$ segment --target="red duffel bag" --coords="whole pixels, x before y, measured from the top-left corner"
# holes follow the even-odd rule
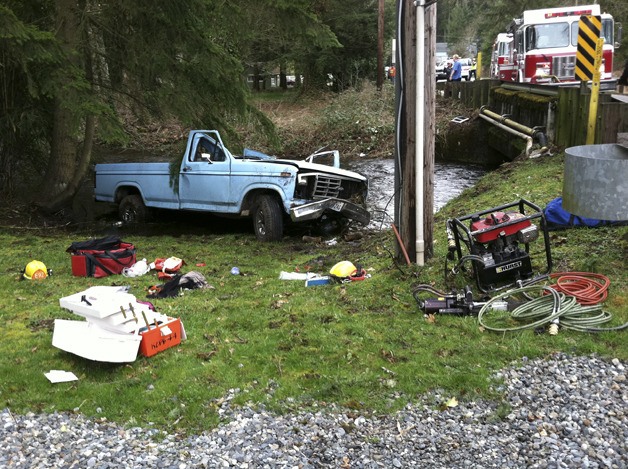
[[[74,276],[93,277],[98,278],[121,273],[124,268],[133,266],[136,262],[136,249],[133,244],[124,242],[117,237],[113,236],[103,238],[90,240],[79,242],[74,242],[66,251],[71,254],[72,273]]]

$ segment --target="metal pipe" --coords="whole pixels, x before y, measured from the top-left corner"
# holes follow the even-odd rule
[[[480,109],[480,116],[488,117],[500,124],[503,125],[520,133],[538,140],[542,148],[547,147],[547,139],[544,133],[538,128],[531,128],[517,122],[504,116],[502,116],[486,108],[486,106],[482,106]]]
[[[533,129],[516,122],[509,118],[498,114],[483,107],[480,110],[482,114],[483,114],[499,122],[520,132],[528,135],[532,137],[536,131]]]
[[[526,140],[526,156],[529,156],[533,143],[532,137],[523,133],[517,131],[505,125],[500,123],[493,119],[485,115],[481,114],[478,116],[480,117],[488,122],[509,133],[524,139]]]
[[[508,90],[524,92],[528,92],[533,94],[537,94],[547,96],[558,96],[558,87],[552,87],[545,85],[539,85],[533,86],[529,85],[506,83],[502,83],[501,87]]]
[[[548,106],[547,118],[546,131],[546,136],[548,140],[553,141],[555,137],[555,103],[549,103]]]

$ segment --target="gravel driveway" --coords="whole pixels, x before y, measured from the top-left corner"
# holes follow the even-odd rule
[[[262,409],[232,408],[229,402],[240,391],[232,390],[218,409],[225,423],[213,431],[185,438],[151,429],[127,428],[105,421],[90,421],[78,415],[61,414],[41,415],[14,415],[6,408],[2,413],[2,428],[0,432],[0,466],[26,468],[249,468],[558,468],[628,468],[628,395],[625,364],[616,359],[608,360],[593,356],[579,357],[557,354],[545,360],[523,360],[497,374],[497,389],[503,393],[503,402],[461,402],[454,406],[438,408],[434,403],[448,401],[451,396],[433,395],[392,415],[361,415],[327,406],[318,411],[278,416]]]

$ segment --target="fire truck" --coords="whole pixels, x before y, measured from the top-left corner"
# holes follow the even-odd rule
[[[491,78],[499,78],[499,70],[505,63],[507,64],[511,59],[511,51],[513,39],[513,35],[510,33],[499,33],[494,43],[491,58]]]
[[[612,78],[614,50],[616,46],[614,40],[614,20],[610,14],[602,13],[599,4],[592,5],[552,8],[524,11],[522,18],[514,19],[508,29],[508,34],[499,34],[494,49],[497,53],[497,78],[503,81],[540,83],[575,81],[575,70],[578,39],[579,21],[581,16],[592,15],[601,17],[601,30],[600,35],[604,40],[601,71],[601,80],[607,80]],[[507,55],[503,56],[500,63],[500,51],[507,51]],[[622,36],[620,30],[618,36]]]

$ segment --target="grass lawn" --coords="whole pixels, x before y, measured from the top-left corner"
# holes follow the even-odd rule
[[[298,410],[314,404],[335,403],[360,412],[390,412],[421,396],[438,394],[459,399],[499,398],[490,388],[492,374],[502,366],[521,359],[547,356],[558,351],[628,359],[625,331],[592,334],[562,330],[556,337],[530,330],[500,334],[478,328],[476,317],[424,317],[411,293],[417,284],[429,284],[446,291],[443,265],[447,247],[444,221],[522,198],[542,206],[561,192],[563,158],[559,155],[505,165],[443,208],[435,217],[435,255],[424,267],[408,266],[394,259],[394,234],[389,231],[369,233],[356,242],[339,241],[336,245],[305,243],[299,235],[287,236],[281,243],[263,244],[256,241],[248,225],[225,228],[227,222],[213,220],[169,221],[136,229],[112,228],[111,223],[49,228],[10,223],[0,226],[0,286],[3,339],[0,343],[0,404],[15,413],[74,411],[127,424],[158,427],[187,434],[214,427],[220,420],[217,409],[230,389],[239,389],[234,404],[261,404],[278,412]],[[149,287],[159,282],[153,272],[141,278],[109,277],[101,279],[72,277],[68,247],[72,242],[103,236],[112,230],[137,247],[138,260],[174,256],[185,259],[184,272],[199,271],[214,288],[189,291],[177,298],[153,300],[158,311],[181,318],[189,339],[158,355],[121,365],[92,362],[52,347],[53,319],[80,319],[59,306],[59,299],[95,285],[129,285],[135,297],[144,301]],[[550,238],[555,271],[598,272],[611,278],[610,294],[603,308],[614,315],[608,326],[628,322],[626,258],[628,242],[628,226],[552,232]],[[278,280],[281,271],[309,270],[325,274],[341,259],[361,264],[372,276],[364,281],[306,288],[301,281]],[[20,272],[31,259],[42,260],[55,274],[42,281],[20,280]],[[51,384],[43,374],[53,369],[72,371],[80,378],[76,382]],[[530,252],[536,269],[545,261],[539,240]],[[474,282],[462,273],[452,281],[458,287]],[[231,267],[238,266],[242,275],[230,275]]]

